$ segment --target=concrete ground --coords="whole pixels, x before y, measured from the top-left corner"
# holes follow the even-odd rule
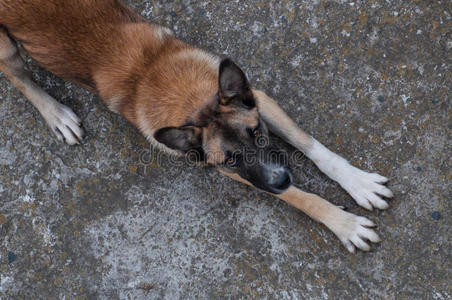
[[[42,118],[2,74],[0,83],[0,299],[137,299],[160,298],[172,299],[217,298],[340,299],[452,299],[451,277],[451,122],[452,6],[450,1],[353,1],[264,0],[236,1],[179,0],[171,1],[128,0],[129,4],[150,20],[172,28],[181,39],[217,54],[230,56],[243,66],[254,85],[274,96],[296,121],[326,145],[363,169],[380,172],[391,179],[389,186],[396,195],[388,210],[369,212],[359,208],[339,186],[324,175],[308,160],[301,158],[293,168],[299,186],[378,223],[378,232],[384,240],[369,253],[349,254],[332,233],[282,201],[218,175],[215,170],[177,165],[150,148],[139,132],[118,115],[108,112],[97,96],[49,74],[28,60],[35,80],[52,95],[71,107],[81,118],[88,134],[83,146],[71,147],[58,142],[51,134]]]

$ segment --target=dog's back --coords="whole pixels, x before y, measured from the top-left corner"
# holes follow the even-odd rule
[[[88,87],[94,88],[92,69],[106,57],[99,57],[110,52],[104,50],[112,47],[111,43],[120,37],[119,29],[122,24],[133,24],[145,21],[140,16],[116,0],[29,0],[0,0],[0,24],[6,27],[8,31],[16,40],[20,42],[27,51],[41,66],[58,75]]]

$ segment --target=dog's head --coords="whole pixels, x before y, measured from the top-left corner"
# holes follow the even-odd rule
[[[246,75],[231,59],[226,59],[221,62],[219,70],[219,84],[218,93],[214,101],[201,110],[194,120],[181,127],[169,127],[158,130],[154,136],[156,140],[170,148],[181,152],[231,173],[236,173],[257,187],[275,194],[284,192],[292,183],[292,175],[288,167],[288,158],[286,154],[271,147],[267,128],[259,114],[258,107]]]

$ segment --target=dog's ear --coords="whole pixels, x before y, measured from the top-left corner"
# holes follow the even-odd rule
[[[192,126],[186,126],[182,127],[168,127],[160,129],[154,134],[154,138],[159,142],[167,146],[168,148],[184,152],[187,152],[191,150],[196,150],[202,147],[202,129],[198,127]]]
[[[236,98],[240,98],[243,103],[247,106],[254,107],[255,105],[254,101],[251,101],[252,95],[249,82],[244,72],[230,59],[226,58],[221,62],[219,70],[219,89],[220,103],[223,105],[228,105]]]

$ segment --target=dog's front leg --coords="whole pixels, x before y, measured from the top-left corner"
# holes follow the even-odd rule
[[[378,174],[373,174],[365,172],[352,166],[343,158],[329,150],[319,142],[299,128],[295,122],[286,114],[274,100],[261,91],[253,91],[261,116],[272,132],[278,135],[298,149],[304,152],[319,168],[323,172],[331,178],[336,181],[351,195],[359,205],[367,209],[371,210],[375,207],[381,209],[387,209],[389,204],[378,195],[390,198],[393,197],[393,193],[383,185],[388,179]]]
[[[354,253],[356,248],[366,251],[370,251],[370,246],[366,240],[376,243],[381,241],[378,235],[369,227],[375,227],[374,223],[366,218],[357,216],[347,212],[316,195],[304,192],[296,187],[292,185],[289,189],[281,194],[273,195],[302,211],[315,220],[324,224],[340,239],[349,252]],[[236,174],[231,174],[220,170],[221,173],[237,181],[250,185],[251,184]]]

